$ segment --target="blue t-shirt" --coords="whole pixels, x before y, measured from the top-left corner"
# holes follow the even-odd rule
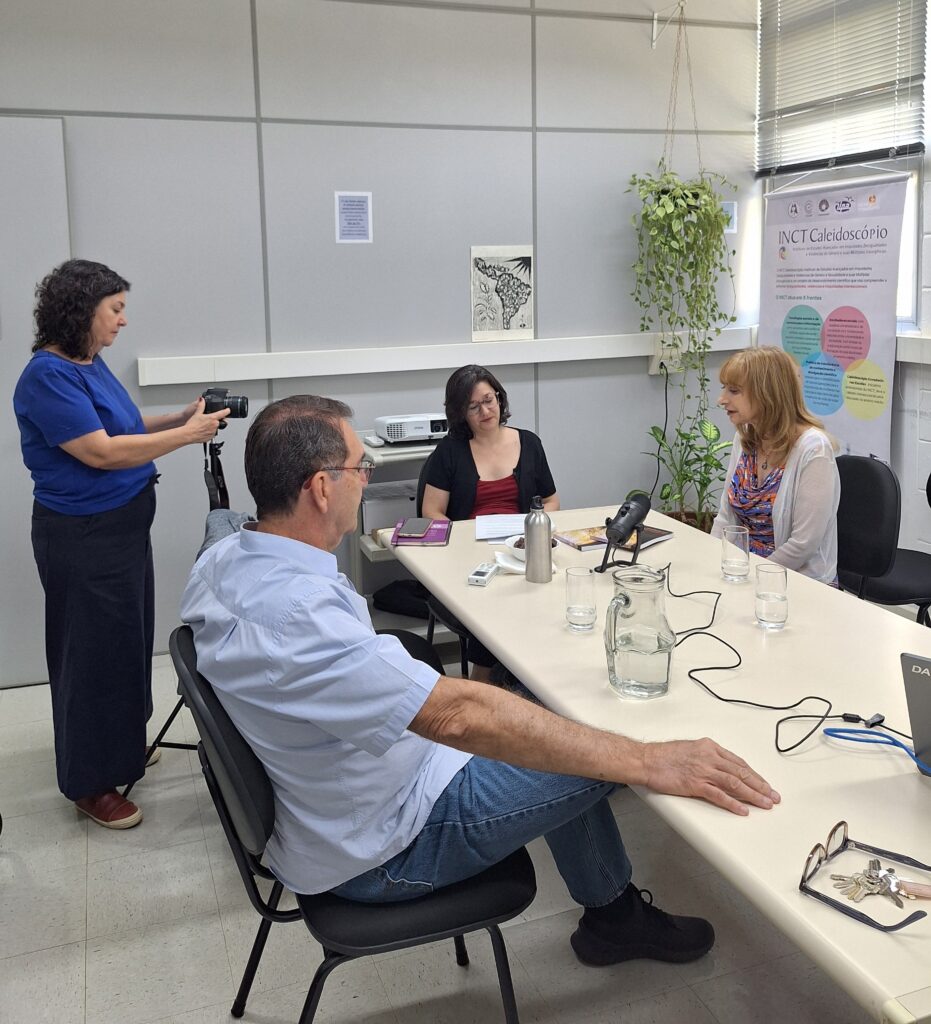
[[[41,504],[64,515],[88,515],[120,507],[139,494],[156,472],[152,461],[134,468],[105,470],[91,467],[63,450],[61,444],[103,428],[110,436],[146,433],[142,417],[126,391],[98,355],[90,365],[76,364],[43,349],[34,354],[21,375],[14,392],[14,409],[20,430],[23,459],[34,480],[34,497]]]

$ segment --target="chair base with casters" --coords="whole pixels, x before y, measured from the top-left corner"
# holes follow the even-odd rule
[[[298,908],[284,911],[277,909],[285,888],[262,863],[262,855],[274,827],[274,798],[268,775],[221,705],[209,684],[197,671],[191,630],[186,625],[173,631],[169,645],[182,696],[190,709],[201,738],[197,748],[204,775],[250,901],[262,919],[231,1013],[241,1018],[272,923],[302,921],[323,948],[324,957],[311,982],[298,1024],[311,1024],[327,977],[339,965],[356,958],[453,938],[458,965],[468,965],[464,934],[486,929],[491,937],[506,1024],[518,1024],[518,1015],[505,945],[498,925],[520,914],[535,898],[536,884],[531,859],[523,847],[478,875],[413,900],[390,903],[365,903],[342,899],[330,893],[295,895]],[[274,881],[267,900],[260,893],[258,878]]]

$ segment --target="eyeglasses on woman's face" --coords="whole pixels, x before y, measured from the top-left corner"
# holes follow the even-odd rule
[[[466,408],[467,414],[473,416],[478,414],[485,409],[490,409],[498,404],[498,397],[495,392],[491,392],[482,399],[482,400],[470,403]]]

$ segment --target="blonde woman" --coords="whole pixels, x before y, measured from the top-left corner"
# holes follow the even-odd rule
[[[745,525],[750,530],[750,551],[830,585],[836,585],[837,541],[836,514],[841,493],[832,440],[825,432],[822,423],[805,408],[796,361],[781,349],[769,346],[738,351],[725,362],[720,371],[722,390],[718,403],[725,410],[736,432],[719,512],[712,527],[712,535],[720,538],[726,525]]]

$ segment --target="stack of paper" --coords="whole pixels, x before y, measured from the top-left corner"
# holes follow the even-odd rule
[[[524,534],[524,524],[525,516],[521,514],[477,516],[475,520],[475,534],[476,540],[502,540],[510,536]]]

